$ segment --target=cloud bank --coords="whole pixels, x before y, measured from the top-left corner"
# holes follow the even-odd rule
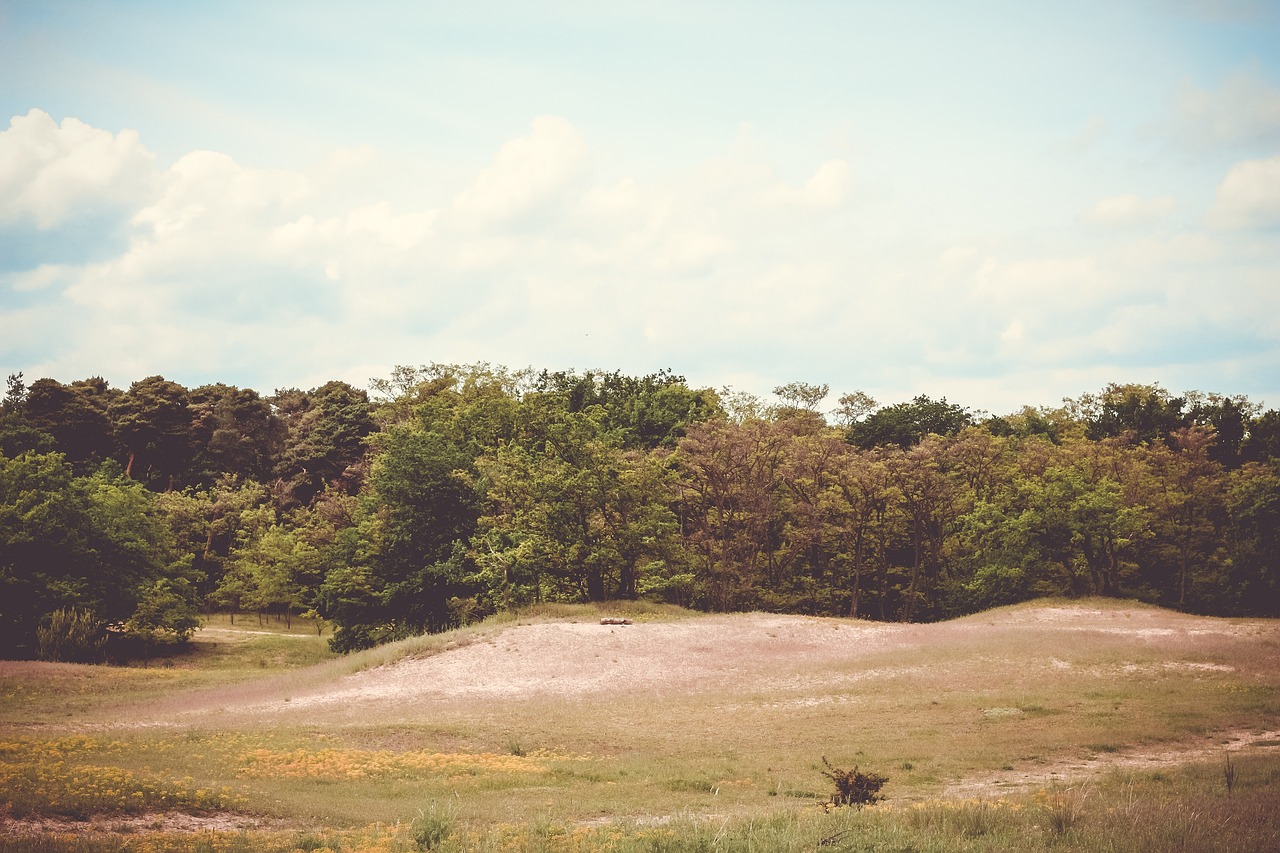
[[[342,378],[361,384],[400,363],[485,360],[523,366],[683,371],[697,384],[730,384],[760,392],[792,379],[829,382],[836,393],[863,388],[889,402],[923,392],[999,412],[1128,379],[1227,391],[1260,386],[1280,351],[1280,290],[1268,285],[1280,254],[1261,230],[1280,222],[1280,159],[1243,160],[1228,170],[1200,228],[1173,223],[1181,208],[1172,195],[1119,192],[1094,202],[1085,218],[1097,228],[1065,232],[1046,244],[1011,231],[952,244],[954,233],[895,234],[868,164],[842,157],[813,159],[795,178],[780,175],[763,147],[728,139],[719,157],[648,177],[609,174],[586,132],[560,115],[535,117],[522,134],[496,144],[486,164],[461,180],[461,189],[405,191],[406,164],[371,148],[341,150],[299,169],[256,169],[215,151],[192,151],[165,166],[131,130],[107,131],[32,109],[0,134],[0,228],[60,231],[88,209],[114,218],[126,244],[93,261],[11,264],[0,276],[7,295],[0,321],[5,360],[28,373],[71,379],[99,373],[120,384],[157,372],[185,382],[232,381],[266,390]]]

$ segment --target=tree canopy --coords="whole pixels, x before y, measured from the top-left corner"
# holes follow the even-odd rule
[[[1238,397],[1118,383],[1051,408],[988,416],[928,395],[883,406],[858,390],[840,395],[830,423],[819,409],[831,389],[799,381],[775,388],[777,406],[741,392],[691,387],[677,374],[513,370],[481,363],[400,367],[365,391],[342,381],[270,394],[217,383],[190,389],[156,375],[118,391],[97,377],[70,383],[10,376],[0,420],[0,655],[34,656],[45,645],[67,655],[68,638],[105,630],[150,641],[189,636],[200,608],[279,615],[315,612],[335,625],[334,647],[348,651],[534,602],[647,598],[710,610],[756,609],[902,620],[938,619],[1047,594],[1129,596],[1201,613],[1280,615],[1280,415]]]

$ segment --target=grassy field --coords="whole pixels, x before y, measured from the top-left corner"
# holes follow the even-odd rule
[[[596,624],[605,611],[587,607],[548,608],[342,658],[333,657],[313,625],[212,617],[187,654],[135,668],[0,663],[0,851],[295,850],[391,851],[978,850],[1280,850],[1280,625],[1273,621],[1202,619],[1117,601],[1030,603],[938,625],[882,626],[861,622],[744,615],[707,617],[667,608],[609,609],[636,623],[615,633]],[[884,802],[860,810],[822,808],[834,789],[822,772],[824,759],[888,776]]]

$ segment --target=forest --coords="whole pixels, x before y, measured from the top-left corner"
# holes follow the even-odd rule
[[[1280,615],[1280,415],[1237,395],[1167,391],[1158,385],[1115,384],[1050,407],[995,416],[926,396],[883,406],[860,391],[842,395],[835,411],[819,410],[830,388],[797,381],[775,389],[772,401],[730,389],[694,388],[669,370],[637,378],[617,372],[512,370],[480,364],[399,367],[364,390],[340,381],[270,394],[217,383],[191,389],[155,375],[118,390],[99,377],[70,382],[10,375],[0,414],[0,657],[82,661],[121,660],[187,640],[208,611],[289,619],[302,614],[332,627],[332,648],[345,652],[456,626],[536,602],[647,599],[710,611],[758,610],[910,621],[938,620],[1042,596],[1116,595],[1211,615]]]

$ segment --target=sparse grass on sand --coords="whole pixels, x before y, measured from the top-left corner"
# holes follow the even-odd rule
[[[247,619],[210,622],[186,658],[148,669],[0,663],[0,813],[24,820],[0,829],[0,850],[138,850],[550,851],[817,850],[1280,850],[1280,738],[1262,735],[1280,728],[1280,622],[1204,619],[1126,603],[1092,600],[1021,605],[938,625],[879,626],[874,623],[751,615],[706,617],[666,608],[549,607],[333,660],[311,625],[285,631]],[[888,776],[887,802],[860,810],[820,808],[829,793],[822,757]],[[604,686],[505,691],[495,682],[547,666],[557,652]],[[637,623],[610,636],[589,627],[602,615],[626,615]],[[175,832],[170,814],[200,815],[206,830]],[[1228,789],[1223,756],[1229,746],[1234,762]],[[555,634],[553,625],[574,622],[580,630]],[[662,672],[643,669],[664,651]]]

